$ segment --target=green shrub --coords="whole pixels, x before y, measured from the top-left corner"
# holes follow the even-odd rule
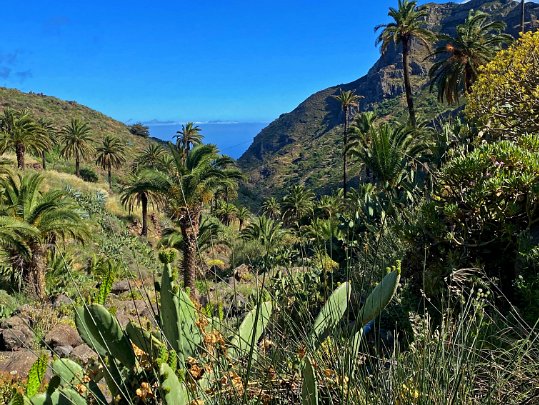
[[[95,183],[99,180],[98,176],[95,171],[89,168],[84,168],[80,169],[80,176],[83,180],[87,182]]]

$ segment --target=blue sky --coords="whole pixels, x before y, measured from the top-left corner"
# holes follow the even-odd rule
[[[38,92],[80,102],[122,121],[137,120],[199,120],[270,121],[282,113],[289,111],[310,94],[325,87],[354,80],[363,75],[378,57],[378,51],[374,46],[373,26],[387,21],[387,8],[396,4],[398,0],[380,0],[376,2],[357,0],[257,0],[164,0],[153,2],[137,0],[127,1],[47,1],[28,0],[4,6],[0,34],[0,85]]]

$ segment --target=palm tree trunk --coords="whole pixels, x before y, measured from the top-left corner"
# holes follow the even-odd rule
[[[198,226],[199,217],[197,213],[192,211],[190,215],[186,215],[180,222],[180,226],[183,238],[183,260],[184,282],[184,288],[189,288],[191,297],[196,296],[196,289],[195,285],[196,277],[196,263],[197,241],[198,232],[199,224]]]
[[[25,167],[25,148],[24,144],[20,143],[16,143],[16,151],[17,165],[18,169],[24,169]]]
[[[348,140],[347,133],[348,135],[348,119],[349,107],[345,105],[344,112],[344,132],[343,141],[344,145],[343,146],[343,193],[345,199],[347,195],[347,156],[346,151]]]
[[[521,33],[524,33],[525,31],[525,0],[521,0],[521,9],[520,13],[521,25]]]
[[[146,193],[142,193],[141,196],[142,217],[142,227],[141,236],[142,236],[146,237],[148,232],[148,223],[147,219],[148,213],[148,199]]]
[[[75,173],[77,177],[80,177],[80,160],[78,154],[77,154],[75,158]]]
[[[108,169],[108,177],[109,189],[112,190],[112,182],[111,169],[111,165],[109,162]]]
[[[44,245],[38,243],[33,245],[32,250],[32,257],[24,277],[26,286],[30,295],[36,298],[43,300],[46,295],[45,270],[46,270],[46,250]]]
[[[45,157],[46,152],[44,151],[41,152],[42,164],[42,169],[45,170],[46,170],[46,155]]]
[[[414,127],[416,127],[416,119],[414,106],[412,94],[412,90],[410,81],[409,62],[409,57],[410,39],[406,38],[402,41],[403,46],[402,59],[403,65],[404,81],[406,96],[410,119],[410,124]]]

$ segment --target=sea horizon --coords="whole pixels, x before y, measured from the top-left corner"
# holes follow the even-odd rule
[[[211,143],[217,145],[221,153],[237,159],[246,151],[253,141],[254,137],[264,128],[270,123],[268,122],[252,122],[230,121],[198,121],[194,123],[201,128],[201,133],[204,137],[204,143]],[[142,123],[150,128],[150,136],[157,138],[164,141],[173,141],[176,134],[181,128],[184,122],[164,121],[154,120]]]

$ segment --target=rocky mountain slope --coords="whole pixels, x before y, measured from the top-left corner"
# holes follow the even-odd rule
[[[257,135],[253,143],[239,160],[240,167],[247,173],[247,180],[242,191],[246,201],[257,201],[269,195],[282,196],[290,185],[304,184],[320,192],[334,189],[339,186],[341,161],[342,135],[340,105],[332,96],[339,94],[339,89],[352,90],[365,98],[361,102],[361,110],[376,110],[379,115],[406,120],[407,112],[403,94],[401,54],[395,49],[389,49],[364,76],[354,82],[332,86],[313,94],[290,113],[283,114]],[[428,28],[435,32],[454,33],[457,25],[463,22],[471,9],[480,9],[490,14],[493,19],[506,21],[508,32],[516,36],[519,28],[519,2],[508,0],[472,0],[463,4],[454,3],[428,4],[429,15],[426,22]],[[413,43],[413,54],[411,60],[411,71],[419,117],[431,117],[443,112],[448,108],[436,102],[436,97],[428,91],[427,73],[433,61],[425,60],[429,51]],[[527,20],[535,22],[539,11],[539,4],[527,3]],[[354,175],[354,166],[350,175]]]

